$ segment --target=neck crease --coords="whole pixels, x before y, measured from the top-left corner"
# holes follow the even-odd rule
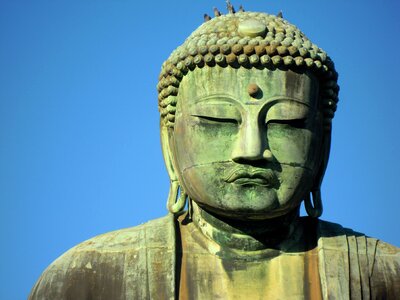
[[[208,212],[193,202],[192,220],[198,229],[206,236],[218,244],[222,248],[243,251],[256,251],[266,249],[284,250],[287,241],[293,242],[292,237],[299,219],[299,208],[295,209],[286,215],[272,219],[252,221],[253,220],[235,220],[221,217]]]

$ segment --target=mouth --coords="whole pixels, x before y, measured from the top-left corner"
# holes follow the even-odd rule
[[[229,173],[224,179],[225,182],[243,186],[258,186],[273,187],[276,181],[276,176],[272,170],[255,170],[245,169],[239,168],[241,169],[236,169]]]
[[[268,181],[262,178],[256,178],[246,177],[242,177],[244,178],[239,178],[232,182],[233,183],[238,185],[247,186],[263,186],[270,187],[271,185],[272,184]]]

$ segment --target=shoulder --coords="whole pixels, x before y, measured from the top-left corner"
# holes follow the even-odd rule
[[[318,244],[319,250],[325,257],[322,258],[326,270],[338,270],[342,267],[345,272],[350,274],[350,283],[353,291],[355,286],[363,286],[364,291],[368,289],[373,298],[379,298],[392,299],[400,289],[400,248],[364,234],[331,222],[322,221],[318,221],[317,230],[319,239]],[[346,265],[346,268],[340,265]]]
[[[377,238],[372,237],[349,228],[343,227],[342,225],[322,220],[318,220],[317,230],[319,238],[326,240],[336,240],[344,237],[348,240],[358,240],[363,243],[366,243],[365,247],[359,247],[361,251],[365,248],[368,250],[373,251],[375,256],[393,256],[397,257],[400,253],[400,248],[393,245],[387,243]],[[347,246],[351,249],[352,245],[347,242]]]
[[[400,248],[385,242],[377,238],[371,237],[363,233],[358,232],[352,229],[344,227],[338,224],[321,220],[318,220],[317,231],[318,237],[327,248],[332,247],[337,247],[338,250],[344,250],[353,252],[357,252],[360,254],[366,254],[373,259],[379,258],[383,259],[398,260],[400,259]]]
[[[69,250],[53,262],[43,273],[33,288],[29,299],[124,299],[127,291],[125,285],[130,281],[136,281],[142,277],[146,276],[145,271],[147,267],[148,252],[155,248],[158,253],[172,251],[174,235],[173,219],[170,215],[133,227],[109,232],[92,238],[77,245]]]
[[[110,253],[125,252],[140,249],[146,245],[151,246],[155,243],[162,243],[168,236],[169,231],[171,231],[173,219],[168,214],[167,216],[149,221],[134,227],[126,228],[105,233],[94,237],[77,245],[69,250],[66,254],[73,252],[99,252]]]
[[[394,246],[389,244],[382,241],[378,241],[372,268],[371,269],[371,281],[372,291],[376,291],[376,293],[373,293],[373,298],[379,298],[378,295],[385,295],[385,299],[395,299],[395,297],[398,297],[398,291],[400,291],[400,248]]]

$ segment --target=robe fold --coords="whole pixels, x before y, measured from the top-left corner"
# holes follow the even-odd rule
[[[84,300],[94,299],[98,300],[141,299],[186,299],[191,297],[181,293],[180,282],[182,278],[181,269],[186,237],[181,235],[180,224],[172,215],[145,223],[136,227],[114,231],[90,239],[74,247],[57,259],[46,269],[32,289],[29,299]],[[376,239],[368,237],[336,224],[319,220],[313,221],[307,217],[301,217],[299,224],[308,229],[311,223],[315,230],[317,244],[313,251],[316,255],[319,283],[319,297],[325,300],[336,299],[400,299],[400,249]],[[308,299],[305,295],[293,294],[289,299]],[[213,291],[204,291],[204,297],[198,296],[197,298],[207,299],[207,294]],[[227,280],[233,280],[231,274],[227,274]],[[274,299],[266,294],[264,299]]]

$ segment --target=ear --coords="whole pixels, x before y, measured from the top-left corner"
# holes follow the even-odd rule
[[[168,174],[170,178],[171,182],[178,181],[176,174],[173,160],[173,156],[171,146],[172,131],[171,127],[170,129],[166,124],[165,125],[162,119],[160,121],[160,134],[162,150],[163,155]]]
[[[162,150],[164,159],[168,174],[170,178],[170,189],[167,204],[167,208],[170,212],[174,214],[178,214],[182,212],[186,204],[187,195],[180,187],[178,178],[175,171],[176,169],[174,165],[173,154],[173,130],[164,124],[163,125],[163,120],[160,120],[160,133]],[[179,189],[180,191],[180,196],[178,197]]]
[[[321,159],[320,166],[316,175],[314,182],[313,189],[319,190],[322,183],[329,159],[331,143],[331,129],[323,131],[323,137],[321,151]]]
[[[322,202],[321,193],[320,189],[325,172],[328,163],[330,151],[331,141],[331,129],[330,129],[323,132],[323,136],[321,148],[321,155],[319,167],[314,179],[314,183],[311,189],[312,199],[311,201],[310,193],[307,193],[304,200],[305,210],[306,208],[307,213],[310,217],[317,218],[321,216],[323,211],[323,207]]]

